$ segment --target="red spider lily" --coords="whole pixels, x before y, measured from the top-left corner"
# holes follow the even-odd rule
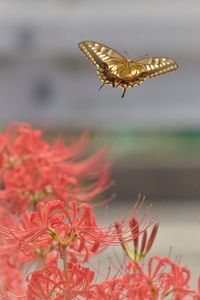
[[[1,150],[0,153],[0,177],[4,188],[0,193],[0,200],[2,203],[9,202],[13,210],[20,212],[33,203],[36,204],[45,199],[59,199],[65,202],[70,200],[85,201],[91,201],[94,197],[107,189],[110,185],[109,177],[110,171],[110,164],[105,157],[107,150],[104,148],[94,155],[87,159],[80,159],[87,147],[87,135],[83,134],[77,142],[69,146],[65,146],[61,140],[57,140],[54,144],[50,145],[43,139],[41,131],[32,129],[30,125],[25,124],[13,125],[8,128],[5,134],[1,134],[0,139]]]
[[[82,157],[87,147],[87,135],[83,134],[77,142],[67,147],[59,139],[51,145],[43,139],[41,131],[32,129],[30,125],[23,124],[9,127],[5,134],[0,134],[0,181],[2,189],[0,195],[0,299],[5,300],[62,300],[123,300],[200,300],[200,279],[199,279],[197,292],[189,288],[190,272],[187,268],[177,265],[168,258],[162,258],[158,256],[150,258],[146,265],[143,259],[150,250],[154,242],[158,229],[158,225],[155,219],[148,220],[148,210],[143,214],[142,218],[138,218],[138,211],[142,207],[144,199],[139,198],[128,216],[110,226],[98,227],[92,206],[83,202],[93,200],[95,196],[104,191],[110,185],[109,178],[110,163],[104,158],[107,150],[103,149],[88,159]],[[120,271],[112,278],[95,283],[93,279],[98,277],[98,271],[94,272],[87,267],[91,257],[111,245],[121,245],[130,261],[128,265],[122,264]]]
[[[1,258],[0,279],[1,286],[0,291],[0,299],[15,299],[19,299],[19,297],[17,298],[17,295],[23,295],[26,290],[26,283],[23,276],[22,272],[15,266],[11,264],[11,263],[8,259],[8,257],[4,256],[4,259]],[[13,296],[16,295],[16,298]]]
[[[179,266],[174,263],[168,258],[153,257],[149,260],[147,273],[144,271],[144,267],[140,266],[138,262],[129,263],[128,272],[124,276],[105,281],[99,284],[92,285],[90,289],[90,299],[103,299],[107,300],[114,299],[119,300],[123,299],[130,300],[158,300],[169,299],[178,300],[182,299],[187,300],[200,298],[195,298],[197,293],[189,288],[188,284],[190,277],[190,271],[184,267]],[[153,264],[155,264],[154,269]]]
[[[88,299],[88,289],[94,277],[94,272],[87,268],[83,268],[80,266],[72,263],[68,265],[68,276],[66,280],[64,272],[59,269],[55,264],[47,265],[44,269],[32,273],[31,276],[27,291],[27,299],[34,300],[39,299],[46,300],[52,299],[56,300],[73,299]]]
[[[4,225],[0,225],[0,233],[4,238],[5,242],[4,245],[0,246],[0,255],[4,255],[8,248],[11,253],[17,249],[21,251],[26,255],[33,257],[37,255],[47,255],[53,251],[60,251],[60,248],[64,248],[70,256],[75,254],[84,261],[88,260],[90,256],[96,254],[106,246],[123,244],[119,237],[119,230],[115,231],[116,224],[101,228],[97,226],[96,219],[91,205],[82,203],[78,206],[75,202],[69,202],[69,209],[66,209],[62,201],[58,200],[53,200],[47,203],[43,201],[37,204],[36,211],[22,214],[21,218],[16,221],[16,220],[10,218],[4,219]],[[140,221],[141,228],[133,237],[132,232],[129,227],[129,221],[118,222],[120,225],[121,236],[123,236],[123,243],[130,241],[142,234],[150,225],[150,224],[145,225],[145,215]],[[137,202],[132,212],[131,221],[134,217],[136,219],[134,215],[139,202]]]
[[[117,231],[118,237],[122,247],[128,258],[132,261],[138,261],[144,258],[146,255],[150,250],[156,237],[159,225],[153,220],[149,223],[150,224],[145,225],[146,214],[145,213],[143,217],[139,222],[136,218],[136,209],[138,205],[140,200],[140,195],[134,207],[135,211],[135,212],[132,216],[129,222],[129,227],[130,237],[124,236],[121,223],[117,222],[115,223],[115,227]],[[152,224],[153,226],[153,222],[155,223],[152,230],[150,235],[148,239],[147,235],[147,231]],[[128,244],[131,240],[133,243],[134,248],[133,250],[130,248]],[[141,246],[139,250],[139,247],[139,240],[141,240]],[[144,199],[143,199],[141,204],[140,208],[142,204]]]
[[[26,213],[22,214],[21,218],[17,220],[10,217],[4,218],[4,226],[0,225],[0,232],[4,242],[0,247],[0,257],[2,258],[7,255],[7,259],[17,262],[16,268],[23,273],[24,266],[30,265],[31,262],[45,265],[49,261],[53,260],[58,261],[59,255],[63,262],[68,261],[68,264],[73,263],[77,265],[81,263],[85,263],[92,255],[96,254],[107,246],[120,244],[119,237],[114,226],[99,228],[96,223],[96,218],[93,212],[92,206],[83,203],[78,206],[75,202],[69,202],[69,208],[66,209],[62,201],[56,200],[48,202],[39,202],[34,212]],[[121,222],[121,229],[127,240],[129,239],[127,230],[129,222]],[[135,213],[136,205],[132,212]],[[15,267],[14,262],[12,267]]]
[[[73,255],[75,253],[79,258],[83,257],[84,261],[88,260],[89,256],[94,254],[105,246],[106,241],[109,231],[104,232],[96,225],[96,218],[92,211],[92,207],[86,204],[82,204],[79,206],[74,202],[69,203],[69,209],[65,209],[63,202],[58,200],[54,200],[45,204],[41,202],[37,206],[35,212],[22,214],[20,221],[15,221],[8,218],[6,226],[0,225],[0,232],[2,237],[3,235],[5,243],[0,246],[0,256],[6,253],[4,252],[10,249],[12,255],[17,249],[30,257],[47,255],[53,251],[60,251],[60,248],[65,248],[69,255]]]

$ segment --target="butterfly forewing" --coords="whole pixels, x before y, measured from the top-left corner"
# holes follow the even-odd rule
[[[169,58],[157,57],[150,57],[142,59],[136,60],[128,60],[122,55],[116,51],[111,48],[97,42],[91,41],[83,41],[78,44],[83,53],[85,54],[92,64],[96,66],[97,70],[97,74],[102,82],[102,86],[106,84],[111,84],[114,88],[119,86],[123,88],[123,92],[122,97],[123,97],[128,87],[133,87],[142,83],[145,79],[163,74],[174,70],[178,68],[176,62]]]
[[[115,76],[119,78],[123,78],[129,74],[130,72],[130,67],[127,59],[116,51],[102,44],[96,42],[90,41],[85,41],[80,43],[79,42],[79,47],[88,58],[91,62],[93,64],[98,68],[96,69],[101,71],[102,67],[104,72],[107,70],[110,74],[110,76]]]

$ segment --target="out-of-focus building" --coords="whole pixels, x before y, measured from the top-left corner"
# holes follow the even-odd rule
[[[199,82],[200,66],[200,41],[199,36],[200,20],[199,16],[200,4],[199,0],[187,1],[171,0],[164,2],[158,0],[148,1],[118,1],[111,0],[106,3],[92,0],[82,1],[50,1],[0,0],[0,115],[1,125],[5,125],[11,121],[28,121],[38,125],[57,127],[104,129],[150,129],[163,128],[167,129],[200,128]],[[78,42],[86,39],[97,40],[110,46],[122,52],[127,51],[131,58],[143,56],[147,53],[151,56],[168,56],[174,58],[180,64],[180,69],[176,72],[147,81],[140,87],[128,90],[125,100],[120,98],[121,90],[107,87],[97,92],[100,83],[95,73],[95,69],[84,57],[77,47]]]

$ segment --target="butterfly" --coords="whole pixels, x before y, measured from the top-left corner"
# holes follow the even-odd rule
[[[97,42],[93,41],[83,41],[78,44],[80,49],[86,56],[92,64],[96,66],[97,74],[101,80],[102,84],[99,90],[105,85],[111,85],[114,87],[120,87],[124,90],[121,96],[123,98],[128,87],[133,87],[139,85],[143,82],[148,78],[154,77],[177,69],[178,67],[177,63],[173,60],[169,58],[163,57],[147,57],[140,59],[132,60],[126,59],[123,55],[109,47]]]

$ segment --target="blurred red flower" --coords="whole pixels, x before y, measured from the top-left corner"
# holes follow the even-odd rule
[[[0,135],[0,178],[2,189],[0,192],[0,201],[3,205],[8,202],[11,209],[20,213],[32,205],[44,200],[59,199],[66,203],[72,200],[77,201],[91,201],[110,186],[110,163],[106,158],[107,148],[102,149],[98,152],[88,158],[83,158],[84,153],[88,147],[88,137],[86,133],[81,136],[75,143],[66,147],[61,139],[56,140],[53,144],[50,144],[43,139],[42,135],[42,131],[33,129],[30,125],[26,124],[10,125],[5,133]]]

